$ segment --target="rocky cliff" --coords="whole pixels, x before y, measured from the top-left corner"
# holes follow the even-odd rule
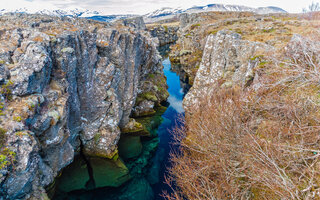
[[[320,107],[319,100],[319,33],[316,29],[317,25],[311,21],[288,19],[275,20],[276,16],[270,18],[264,18],[262,22],[253,22],[261,25],[262,32],[254,25],[256,32],[249,34],[247,30],[243,28],[235,31],[225,30],[219,30],[208,35],[204,47],[203,56],[192,87],[184,100],[186,129],[177,127],[176,132],[178,141],[182,143],[179,154],[174,155],[172,159],[174,164],[170,171],[172,175],[168,179],[176,184],[176,190],[170,199],[245,199],[317,199],[320,193],[319,184],[319,159],[315,155],[319,154],[312,149],[319,149],[318,134],[319,116],[318,111]],[[262,25],[270,24],[274,26],[269,29]],[[248,29],[253,27],[244,22]],[[237,21],[232,21],[234,25],[239,25]]]
[[[229,88],[237,85],[242,88],[244,88],[250,84],[251,84],[255,76],[256,69],[259,65],[259,55],[265,55],[275,51],[272,46],[262,43],[242,40],[241,35],[227,30],[223,30],[214,35],[209,35],[207,39],[201,64],[197,72],[193,86],[184,99],[184,107],[188,114],[192,113],[192,109],[200,105],[200,101],[205,97],[209,99],[208,95],[212,94],[215,89],[214,85],[218,82],[222,83],[220,88]]]
[[[149,30],[152,36],[158,38],[160,47],[169,44],[171,44],[177,41],[178,40],[178,36],[177,34],[179,27],[177,26],[166,26],[157,25],[159,26],[150,27]]]
[[[261,42],[269,45],[277,47],[281,46],[289,41],[294,33],[303,34],[309,33],[313,30],[312,25],[309,21],[299,20],[298,15],[288,14],[258,15],[253,13],[245,12],[204,12],[206,13],[180,14],[180,28],[178,32],[178,41],[171,47],[170,60],[174,63],[179,64],[182,71],[186,72],[190,84],[192,85],[198,69],[199,69],[202,58],[208,35],[215,34],[219,31],[224,30],[230,30],[241,35],[245,40]]]
[[[44,188],[51,184],[60,171],[72,162],[75,155],[84,154],[90,163],[90,158],[101,159],[112,159],[118,162],[117,145],[120,138],[121,129],[128,127],[132,113],[136,116],[152,113],[154,107],[167,98],[165,78],[163,74],[160,58],[155,45],[149,34],[138,28],[145,27],[140,20],[121,22],[110,24],[71,18],[56,18],[47,16],[16,14],[9,14],[0,17],[0,57],[1,99],[1,121],[0,189],[0,199],[44,199],[46,196]],[[134,21],[140,22],[135,26],[131,26]]]

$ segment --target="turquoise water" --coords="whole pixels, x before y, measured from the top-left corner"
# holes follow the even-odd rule
[[[57,190],[53,199],[61,200],[59,199],[104,200],[153,200],[164,199],[160,196],[164,190],[170,193],[170,189],[164,182],[164,177],[166,173],[166,169],[170,166],[169,158],[169,154],[172,149],[176,149],[177,147],[173,145],[173,138],[170,132],[178,122],[177,120],[179,117],[183,117],[184,111],[182,105],[184,94],[180,84],[180,77],[175,73],[171,71],[171,64],[168,58],[163,61],[164,73],[167,78],[167,83],[169,87],[168,91],[170,95],[167,101],[169,102],[167,109],[162,108],[157,111],[156,115],[146,119],[140,119],[143,120],[147,120],[150,125],[151,132],[159,136],[151,137],[141,137],[140,140],[133,138],[128,141],[137,141],[141,142],[142,150],[139,156],[134,158],[128,158],[123,160],[124,164],[129,168],[131,179],[129,181],[117,188],[111,187],[107,187],[94,189],[90,189],[89,185],[89,182],[94,182],[93,179],[86,184],[86,189],[74,191],[67,193],[59,191],[59,185],[67,185],[58,181],[57,179]],[[78,169],[86,164],[83,158],[77,158],[81,160],[76,161],[63,172],[60,180],[68,180],[70,177],[70,172],[81,171],[86,171]],[[74,180],[81,180],[81,176],[77,176]],[[94,183],[92,183],[90,188],[94,188]],[[85,179],[88,180],[88,174]],[[82,163],[81,167],[79,163]]]
[[[182,106],[182,102],[184,95],[183,90],[180,84],[180,77],[175,73],[171,71],[171,64],[168,58],[163,61],[164,71],[165,76],[167,77],[168,91],[170,95],[168,99],[169,106],[165,113],[162,115],[164,123],[161,124],[158,129],[160,141],[157,153],[163,151],[164,156],[162,164],[161,164],[159,172],[160,176],[158,183],[154,184],[152,188],[153,188],[155,194],[157,194],[154,199],[164,199],[159,195],[165,190],[170,193],[170,189],[164,182],[164,177],[166,173],[166,168],[170,166],[169,157],[170,150],[173,148],[177,148],[173,144],[173,138],[170,132],[175,127],[178,122],[178,117],[183,117],[184,111]]]

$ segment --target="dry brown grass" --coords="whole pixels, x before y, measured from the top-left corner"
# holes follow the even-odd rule
[[[235,87],[228,89],[221,89],[218,81],[213,93],[204,97],[199,110],[191,114],[187,114],[185,127],[175,129],[174,131],[177,141],[181,143],[181,153],[172,153],[173,166],[170,170],[170,176],[166,178],[169,185],[175,184],[176,188],[174,194],[164,195],[168,199],[257,199],[320,199],[320,111],[320,88],[319,84],[320,76],[319,42],[302,39],[291,45],[288,45],[281,56],[270,58],[270,62],[256,72],[259,76],[258,84],[254,84],[246,88]]]

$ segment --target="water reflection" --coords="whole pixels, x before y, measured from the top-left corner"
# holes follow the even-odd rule
[[[180,78],[176,73],[171,70],[171,64],[169,58],[166,58],[163,62],[165,76],[167,77],[168,91],[170,95],[168,99],[169,105],[167,109],[159,107],[156,115],[135,120],[148,126],[147,127],[152,136],[150,137],[132,137],[122,142],[127,149],[134,140],[139,146],[139,148],[134,148],[138,145],[134,145],[131,149],[133,151],[136,149],[140,150],[132,153],[139,156],[134,158],[122,156],[123,161],[130,172],[131,180],[127,182],[120,187],[116,188],[110,187],[100,188],[92,190],[82,190],[59,194],[53,199],[69,199],[98,200],[153,200],[164,199],[160,196],[164,190],[170,193],[170,189],[164,182],[164,177],[166,173],[166,169],[170,166],[169,158],[169,154],[172,149],[176,149],[177,147],[173,145],[173,138],[170,132],[175,126],[179,117],[183,116],[184,111],[182,106],[182,102],[184,95],[184,90],[181,86],[182,83]],[[67,173],[65,176],[70,178]]]

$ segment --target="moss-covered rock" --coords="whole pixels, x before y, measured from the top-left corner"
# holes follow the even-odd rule
[[[147,93],[143,93],[138,96],[138,100],[142,99],[143,100],[149,100],[155,102],[159,101],[158,100],[157,96],[152,92],[145,92]]]
[[[161,106],[158,107],[157,106],[154,115],[152,116],[145,117],[141,118],[137,118],[136,121],[142,124],[150,134],[152,136],[157,136],[156,129],[162,122],[163,118],[162,119],[162,114],[166,111],[167,107]]]
[[[150,134],[144,125],[143,125],[135,120],[136,119],[131,118],[129,121],[129,123],[123,128],[121,130],[122,135],[139,136],[149,136]]]

